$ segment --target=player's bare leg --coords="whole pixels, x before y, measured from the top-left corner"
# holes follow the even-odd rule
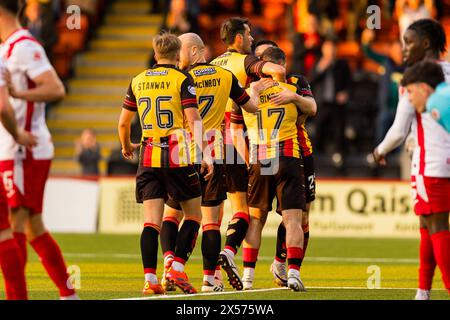
[[[23,235],[25,235],[30,244],[38,255],[49,276],[55,284],[59,290],[60,298],[64,300],[68,300],[79,299],[70,283],[65,262],[59,246],[50,234],[46,229],[43,222],[41,213],[30,214],[28,209],[22,207],[12,210],[11,215],[11,223],[13,227],[14,235],[20,247],[25,263],[27,258],[26,243],[23,243]]]
[[[221,279],[216,279],[216,273],[221,245],[220,223],[221,221],[221,205],[209,207],[202,206],[202,244],[203,268],[203,285],[201,290],[204,292],[219,292],[225,290]]]
[[[144,285],[143,294],[164,294],[164,289],[159,283],[156,275],[158,247],[158,241],[164,210],[164,199],[157,199],[146,200],[143,202],[144,214],[144,227],[142,232],[140,241],[141,243],[141,253],[144,270],[144,274],[145,280]]]
[[[288,287],[295,291],[306,291],[300,278],[300,272],[299,272],[301,260],[303,257],[303,244],[304,238],[303,231],[301,227],[302,217],[302,209],[291,209],[282,211],[283,222],[286,229],[286,243],[287,249],[288,271]]]
[[[166,280],[166,275],[172,263],[174,258],[179,225],[183,217],[183,212],[166,205],[160,234],[160,240],[163,253],[164,257],[164,270],[163,275],[161,280],[161,284],[166,291],[175,291],[176,287]]]
[[[228,225],[226,236],[226,241],[224,249],[219,253],[219,263],[227,274],[230,285],[237,290],[242,290],[243,288],[239,273],[234,260],[235,254],[242,243],[248,230],[249,218],[247,200],[247,194],[244,192],[236,192],[232,193],[228,193],[232,208],[233,213],[234,213],[232,218]]]
[[[442,277],[443,282],[450,295],[450,242],[449,219],[449,215],[448,211],[443,213],[436,213],[425,216],[421,216],[427,227],[431,241],[432,246],[435,260],[441,271]]]
[[[283,222],[281,222],[278,229],[277,234],[276,257],[271,265],[270,270],[274,277],[274,281],[277,285],[282,286],[287,286],[287,282],[286,259],[287,255],[286,244],[286,230],[284,226]],[[306,211],[303,211],[302,218],[302,228],[304,235],[303,253],[306,254],[306,252],[309,240],[309,213],[311,205],[311,202],[306,204]],[[301,262],[303,262],[303,258]]]
[[[186,201],[180,202],[184,215],[184,221],[179,231],[176,244],[175,255],[172,265],[167,274],[167,279],[176,285],[185,293],[197,293],[196,289],[189,283],[189,279],[184,271],[185,265],[195,246],[196,241],[202,217],[201,208],[201,197],[197,197]]]
[[[253,288],[254,274],[259,250],[261,242],[262,231],[267,219],[268,212],[261,210],[257,208],[249,208],[250,214],[250,221],[248,230],[244,241],[243,248],[243,255],[244,271],[242,279],[243,285],[243,290],[249,290]]]
[[[12,228],[7,228],[9,229],[0,230],[0,268],[4,278],[6,297],[7,300],[28,300],[25,276],[25,264],[22,256],[21,255],[21,251],[14,238]]]

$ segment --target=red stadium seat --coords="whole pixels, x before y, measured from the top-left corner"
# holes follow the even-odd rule
[[[337,48],[337,56],[340,58],[348,60],[348,62],[352,70],[356,70],[361,60],[362,56],[361,48],[359,43],[355,41],[348,41],[346,42],[342,42],[338,43]]]

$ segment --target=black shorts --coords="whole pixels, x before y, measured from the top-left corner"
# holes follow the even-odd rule
[[[235,148],[231,145],[225,145],[225,158],[226,156],[225,165],[225,181],[227,189],[227,192],[232,193],[239,192],[243,192],[247,193],[248,187],[248,170],[244,160],[240,156]],[[232,156],[228,155],[232,154]]]
[[[268,212],[272,210],[272,201],[276,197],[281,210],[298,209],[305,210],[306,205],[305,196],[305,191],[303,171],[299,170],[303,161],[299,158],[289,157],[281,157],[269,163],[265,162],[250,165],[249,176],[248,201],[249,207],[257,208]]]
[[[142,203],[146,200],[156,199],[161,198],[166,199],[170,197],[178,201],[186,201],[201,196],[201,190],[199,176],[193,165],[189,166],[177,168],[156,168],[139,166],[136,176],[136,200],[138,203]]]
[[[315,194],[316,186],[315,178],[314,159],[312,153],[311,155],[305,156],[303,158],[304,171],[305,183],[305,189],[306,203],[314,202],[315,198]]]
[[[207,181],[204,179],[204,175],[199,174],[201,187],[202,191],[202,206],[207,207],[214,207],[220,205],[227,198],[226,191],[225,181],[224,176],[224,164],[214,164],[214,172],[212,177]],[[181,210],[181,207],[178,201],[175,201],[172,197],[168,197],[170,198],[166,201],[166,205],[176,210]],[[196,169],[200,174],[200,165],[196,165]]]

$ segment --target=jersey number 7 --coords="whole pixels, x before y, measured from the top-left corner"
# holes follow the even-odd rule
[[[202,109],[200,113],[201,118],[204,119],[211,108],[214,102],[215,97],[212,95],[206,95],[204,96],[200,96],[198,100],[198,103],[199,105],[206,101],[206,103],[204,107]]]

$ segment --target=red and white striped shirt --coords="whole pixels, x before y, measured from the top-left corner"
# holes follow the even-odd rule
[[[12,83],[16,91],[22,91],[30,89],[35,86],[33,79],[45,72],[53,69],[42,46],[33,37],[26,29],[19,29],[11,35],[0,47],[0,57],[4,60],[5,66],[11,75]],[[52,159],[54,155],[54,147],[52,142],[50,133],[45,122],[45,102],[32,102],[21,99],[17,99],[10,97],[10,102],[15,112],[18,127],[24,130],[32,132],[38,138],[38,145],[32,149],[30,156],[36,159]],[[3,126],[0,125],[0,160],[10,160],[24,158],[28,156],[22,147],[17,144]]]
[[[403,142],[411,130],[413,136],[416,140],[416,146],[413,154],[411,172],[413,176],[422,175],[420,176],[443,178],[450,177],[450,134],[432,118],[430,113],[425,112],[420,114],[416,112],[414,108],[409,101],[407,91],[401,88],[401,93],[394,122],[381,144],[377,148],[378,152],[384,155],[396,148]],[[450,83],[450,62],[440,61],[447,82]]]

